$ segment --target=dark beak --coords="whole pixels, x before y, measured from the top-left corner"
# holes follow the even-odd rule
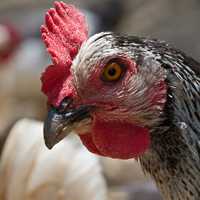
[[[65,107],[63,112],[63,107],[62,109],[56,108],[51,107],[48,112],[48,114],[44,123],[44,138],[46,146],[50,149],[65,137],[73,130],[76,123],[81,121],[86,118],[90,118],[90,114],[91,106],[84,105],[80,106],[77,108],[71,108],[72,99],[65,99]]]

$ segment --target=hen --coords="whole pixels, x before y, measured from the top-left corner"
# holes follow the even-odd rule
[[[200,192],[200,72],[199,63],[163,41],[141,37],[120,35],[110,32],[102,32],[87,39],[87,30],[83,15],[75,8],[62,2],[55,2],[55,9],[50,9],[46,15],[46,23],[42,28],[42,37],[53,60],[53,64],[42,74],[42,90],[48,97],[49,111],[44,127],[44,136],[47,147],[51,148],[73,130],[79,135],[82,142],[91,152],[103,156],[114,158],[126,159],[135,158],[139,159],[144,171],[150,173],[155,180],[165,200],[188,200],[199,200]]]
[[[21,119],[12,128],[4,146],[3,152],[1,156],[0,169],[0,180],[4,180],[0,184],[0,200],[89,200],[107,200],[107,187],[102,173],[102,169],[98,158],[93,156],[72,137],[68,140],[66,140],[59,144],[53,151],[49,152],[47,148],[44,146],[42,134],[43,124],[38,121],[27,119]]]

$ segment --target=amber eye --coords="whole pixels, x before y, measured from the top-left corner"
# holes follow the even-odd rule
[[[123,67],[119,64],[115,62],[110,62],[112,63],[107,64],[104,68],[102,76],[103,76],[103,80],[108,81],[115,81],[119,80],[123,72]]]

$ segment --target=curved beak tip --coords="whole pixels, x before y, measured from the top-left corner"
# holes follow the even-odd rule
[[[52,142],[53,141],[48,138],[44,137],[45,144],[48,149],[52,149],[54,146],[55,144]]]
[[[49,110],[48,114],[44,123],[44,127],[43,129],[45,145],[48,147],[46,148],[52,149],[56,143],[57,144],[61,139],[63,139],[58,137],[60,132],[62,131],[62,115],[58,114],[54,109],[50,110]]]
[[[46,148],[47,147],[50,151],[52,149],[54,145],[45,141]]]
[[[55,108],[49,110],[48,114],[44,123],[44,137],[45,143],[48,149],[52,149],[55,145],[70,133],[73,129],[75,123],[80,121],[90,116],[89,113],[91,109],[91,107],[87,106],[80,106],[79,108],[71,109],[66,110],[64,113],[60,113],[58,110],[54,109]]]
[[[55,133],[52,133],[51,129],[53,128],[48,126],[51,125],[48,123],[50,123],[47,119],[44,123],[44,128],[43,132],[44,134],[44,138],[45,144],[48,149],[52,149],[55,144],[54,143],[55,138],[54,137]]]

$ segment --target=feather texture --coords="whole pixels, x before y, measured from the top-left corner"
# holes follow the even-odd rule
[[[56,147],[53,151],[49,151],[44,145],[42,134],[43,125],[39,122],[25,119],[17,122],[12,129],[6,142],[1,161],[0,170],[0,179],[5,181],[0,182],[0,200],[56,200],[60,199],[67,200],[89,200],[87,199],[96,200],[106,200],[106,187],[104,179],[101,173],[101,168],[98,159],[92,155],[75,140],[72,138],[68,140],[65,140]]]

